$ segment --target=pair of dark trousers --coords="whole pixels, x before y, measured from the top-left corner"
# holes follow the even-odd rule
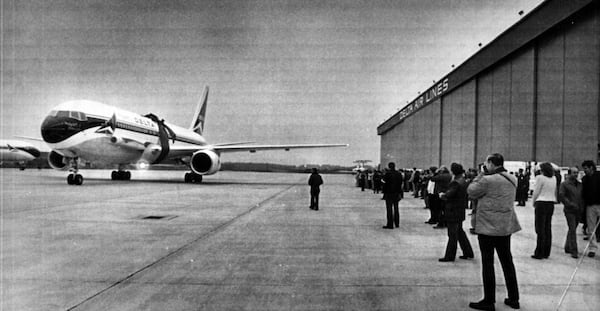
[[[503,271],[509,299],[513,301],[519,301],[519,295],[516,273],[510,248],[511,235],[505,236],[490,236],[479,234],[478,239],[481,253],[482,267],[482,275],[484,290],[484,301],[490,303],[495,303],[495,288],[494,253],[494,249],[497,252]]]
[[[310,195],[311,195],[310,206],[311,208],[318,209],[319,197],[319,195],[320,191],[316,190],[311,190]]]
[[[448,240],[444,258],[449,259],[455,259],[456,255],[457,247],[457,243],[459,244],[464,256],[471,257],[475,257],[470,243],[462,227],[462,221],[460,222],[447,222]]]
[[[439,216],[440,218],[440,213],[439,208],[440,210],[440,204],[441,200],[437,194],[428,194],[427,196],[428,198],[430,214],[430,218],[429,221],[433,223],[436,223],[440,221]]]
[[[386,204],[387,227],[393,227],[394,225],[399,228],[399,199],[395,199],[395,198],[390,199],[386,198],[385,200]]]
[[[564,248],[566,253],[577,255],[578,253],[576,231],[578,224],[578,214],[576,213],[564,212],[566,219],[568,227],[568,231]]]
[[[542,258],[546,258],[549,257],[551,250],[552,237],[551,226],[551,222],[554,209],[554,203],[547,201],[535,201],[535,229],[537,236],[537,243],[536,248],[534,252],[534,256]]]

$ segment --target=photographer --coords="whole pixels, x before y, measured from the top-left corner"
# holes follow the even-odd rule
[[[474,222],[474,230],[478,237],[482,261],[482,275],[484,291],[484,298],[478,302],[470,302],[469,307],[480,310],[494,310],[495,293],[494,250],[497,252],[504,274],[508,295],[504,303],[514,309],[519,309],[519,296],[517,278],[510,248],[512,234],[521,230],[514,208],[514,204],[517,182],[516,177],[507,173],[503,166],[504,160],[501,154],[495,153],[487,157],[483,170],[471,183],[467,189],[469,197],[478,201]]]

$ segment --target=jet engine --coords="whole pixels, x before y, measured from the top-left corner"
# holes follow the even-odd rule
[[[48,162],[50,166],[54,169],[60,170],[64,170],[68,169],[68,166],[67,166],[69,159],[66,158],[62,155],[55,151],[51,151],[48,155]]]
[[[190,162],[190,166],[193,172],[200,175],[208,175],[216,173],[220,169],[221,165],[220,158],[218,154],[213,151],[209,150],[200,150],[193,153]]]

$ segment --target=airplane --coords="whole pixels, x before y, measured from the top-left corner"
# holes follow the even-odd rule
[[[2,139],[0,142],[0,163],[7,162],[14,162],[18,163],[21,170],[25,170],[25,162],[33,160],[41,155],[40,150],[32,145],[20,140],[6,140]]]
[[[352,169],[353,173],[357,173],[362,172],[368,169],[369,168],[365,167],[365,164],[369,162],[373,162],[370,160],[356,160],[352,163],[356,163],[356,167]]]
[[[201,99],[198,104],[189,128],[184,128],[167,122],[153,114],[140,115],[126,110],[89,100],[79,100],[64,102],[53,108],[42,122],[41,129],[42,138],[51,149],[48,155],[48,162],[52,168],[71,171],[67,178],[68,185],[82,185],[83,177],[79,172],[79,164],[83,161],[90,164],[117,165],[119,170],[111,172],[111,180],[131,180],[131,172],[123,170],[128,164],[135,164],[139,168],[145,168],[151,165],[167,165],[168,161],[189,166],[191,172],[185,174],[184,179],[185,183],[201,183],[203,175],[212,175],[220,170],[222,153],[248,151],[252,153],[261,150],[287,150],[301,148],[347,147],[349,144],[306,144],[256,145],[249,142],[209,144],[202,135],[204,127],[209,88],[207,86]]]

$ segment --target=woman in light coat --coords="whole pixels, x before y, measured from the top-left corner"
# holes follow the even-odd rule
[[[535,213],[535,229],[537,236],[537,244],[534,253],[531,257],[535,259],[547,259],[550,255],[552,239],[551,222],[554,209],[554,205],[557,200],[556,196],[557,190],[557,182],[552,165],[548,162],[540,163],[540,168],[541,174],[537,175],[532,198],[534,203]]]

